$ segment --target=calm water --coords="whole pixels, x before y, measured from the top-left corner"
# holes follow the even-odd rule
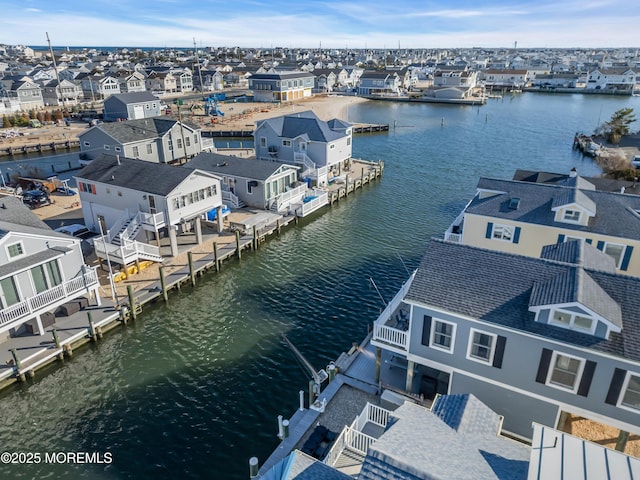
[[[596,164],[571,150],[573,135],[578,130],[588,132],[622,106],[640,107],[640,99],[587,96],[552,96],[525,94],[512,99],[493,100],[482,108],[369,102],[349,109],[348,120],[397,124],[388,134],[355,137],[354,156],[386,162],[384,177],[320,215],[304,221],[238,262],[227,263],[221,273],[205,276],[195,289],[172,295],[169,306],[148,306],[137,323],[108,334],[102,342],[79,350],[71,361],[51,367],[30,384],[16,386],[0,394],[0,451],[62,452],[112,452],[111,465],[0,467],[0,478],[86,478],[93,479],[184,478],[247,479],[249,457],[257,455],[262,463],[277,444],[277,414],[290,415],[297,406],[299,389],[306,390],[308,379],[280,338],[284,332],[318,369],[365,336],[368,324],[374,320],[382,304],[367,280],[372,276],[388,301],[407,275],[400,258],[411,268],[417,266],[424,246],[431,235],[441,235],[472,195],[479,175],[510,178],[516,168],[566,172],[575,166],[582,175],[599,174]]]

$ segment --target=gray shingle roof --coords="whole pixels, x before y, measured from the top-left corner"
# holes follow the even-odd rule
[[[192,159],[184,166],[188,168],[194,168],[215,173],[221,175],[226,175],[264,181],[276,172],[284,164],[277,162],[266,161],[228,156],[206,152],[202,152]]]
[[[604,252],[581,240],[572,240],[545,246],[543,246],[540,257],[550,260],[580,265],[591,269],[615,273],[616,269],[616,265],[614,259]]]
[[[594,204],[596,213],[587,226],[553,221],[556,213],[551,210],[555,198],[569,191],[576,191],[572,187],[508,180],[481,178],[478,183],[478,188],[506,193],[482,199],[474,198],[465,211],[472,214],[507,219],[513,221],[551,226],[587,233],[591,232],[623,238],[640,238],[640,216],[634,212],[640,210],[640,196],[590,190],[580,190],[580,195],[584,195],[586,205]],[[515,197],[520,198],[520,203],[518,209],[510,209],[508,206],[510,199]]]
[[[578,266],[548,260],[503,253],[432,239],[428,245],[420,266],[407,295],[406,300],[499,325],[584,348],[588,348],[640,362],[640,294],[640,278],[584,268],[587,274],[620,308],[622,323],[621,333],[612,332],[606,339],[534,321],[535,314],[529,311],[529,304],[534,284],[542,284],[562,274],[569,272]]]
[[[152,117],[153,118],[131,120],[119,122],[109,122],[97,125],[91,128],[101,130],[123,145],[140,141],[160,138],[168,132],[179,122],[175,120],[158,117]],[[190,126],[184,123],[185,126]]]
[[[41,264],[47,261],[72,251],[72,249],[59,246],[58,247],[48,248],[37,253],[20,258],[14,261],[0,266],[0,279],[18,272],[22,271],[36,265]]]
[[[353,477],[351,477],[325,464],[306,455],[298,450],[294,451],[274,466],[262,476],[262,480],[349,480]]]
[[[116,186],[163,196],[167,195],[193,173],[193,169],[182,166],[175,166],[150,162],[142,160],[116,156],[105,154],[101,154],[75,175],[76,179],[91,181]]]
[[[149,91],[144,91],[140,92],[131,92],[127,93],[113,94],[104,101],[107,101],[111,99],[115,99],[125,104],[139,103],[143,102],[154,101],[159,102],[159,99]]]
[[[358,478],[365,480],[393,479],[398,480],[439,479],[511,479],[526,479],[529,456],[529,448],[514,441],[498,436],[495,428],[497,415],[469,396],[460,395],[444,402],[443,409],[436,413],[411,403],[406,403],[393,412],[385,432],[369,449]],[[441,418],[463,418],[465,425],[457,430],[450,427]],[[444,409],[451,409],[451,415]]]
[[[345,137],[344,127],[340,126],[338,131],[332,130],[327,122],[322,121],[311,111],[305,111],[292,115],[288,115],[264,120],[258,123],[258,127],[265,123],[269,125],[275,130],[279,137],[288,138],[292,139],[301,136],[306,135],[310,141],[329,142]]]
[[[49,226],[35,215],[19,198],[15,197],[4,196],[0,198],[0,223],[4,223],[18,225],[43,229],[47,230],[51,230]]]

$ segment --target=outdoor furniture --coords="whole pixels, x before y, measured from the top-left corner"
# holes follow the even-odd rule
[[[80,303],[77,301],[73,301],[64,304],[58,308],[55,315],[62,316],[69,316],[80,311]]]

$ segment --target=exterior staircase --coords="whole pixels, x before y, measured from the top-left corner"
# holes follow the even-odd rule
[[[223,203],[227,204],[230,208],[237,209],[246,207],[246,204],[241,200],[234,194],[229,190],[223,190],[221,191]]]
[[[101,239],[96,239],[94,243],[96,254],[101,258],[109,257],[124,265],[140,260],[147,260],[162,263],[163,259],[160,253],[160,249],[156,246],[137,241],[136,238],[141,230],[145,228],[151,230],[155,221],[155,227],[164,226],[164,219],[161,214],[151,214],[142,212],[138,212],[132,217],[123,219],[120,224],[111,229],[105,241]]]

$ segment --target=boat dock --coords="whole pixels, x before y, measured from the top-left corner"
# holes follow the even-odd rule
[[[213,271],[219,272],[225,261],[241,260],[245,251],[256,251],[270,236],[279,235],[283,229],[291,224],[298,224],[301,218],[293,214],[274,214],[270,212],[237,210],[230,215],[236,214],[238,219],[230,219],[231,232],[203,235],[204,241],[200,245],[191,243],[179,245],[179,256],[157,268],[157,275],[146,281],[130,271],[116,290],[112,298],[101,296],[101,304],[97,306],[95,298],[90,300],[92,304],[71,315],[56,318],[52,328],[47,328],[46,336],[28,335],[9,338],[1,345],[6,358],[0,360],[0,389],[35,376],[35,371],[56,361],[72,356],[74,349],[86,343],[99,341],[105,332],[137,319],[147,304],[159,301],[168,302],[171,290],[179,291],[184,287],[196,287],[199,277]],[[333,178],[327,190],[327,205],[331,205],[381,176],[384,168],[383,162],[370,162],[354,159],[348,175]],[[248,222],[242,218],[252,214],[265,217],[264,213],[269,213],[267,221],[260,223]],[[107,273],[99,268],[103,292],[109,285]],[[117,293],[125,288],[127,293]]]
[[[14,146],[10,144],[6,145],[6,141],[0,142],[0,156],[5,155],[12,156],[16,154],[23,154],[36,152],[51,151],[55,152],[59,150],[68,150],[80,147],[80,141],[77,139],[61,140],[43,143],[31,143],[18,146]]]
[[[253,138],[253,129],[249,130],[218,130],[204,129],[202,131],[202,136],[212,138]],[[388,132],[390,128],[388,124],[354,123],[352,130],[353,134],[358,134],[382,132]]]

